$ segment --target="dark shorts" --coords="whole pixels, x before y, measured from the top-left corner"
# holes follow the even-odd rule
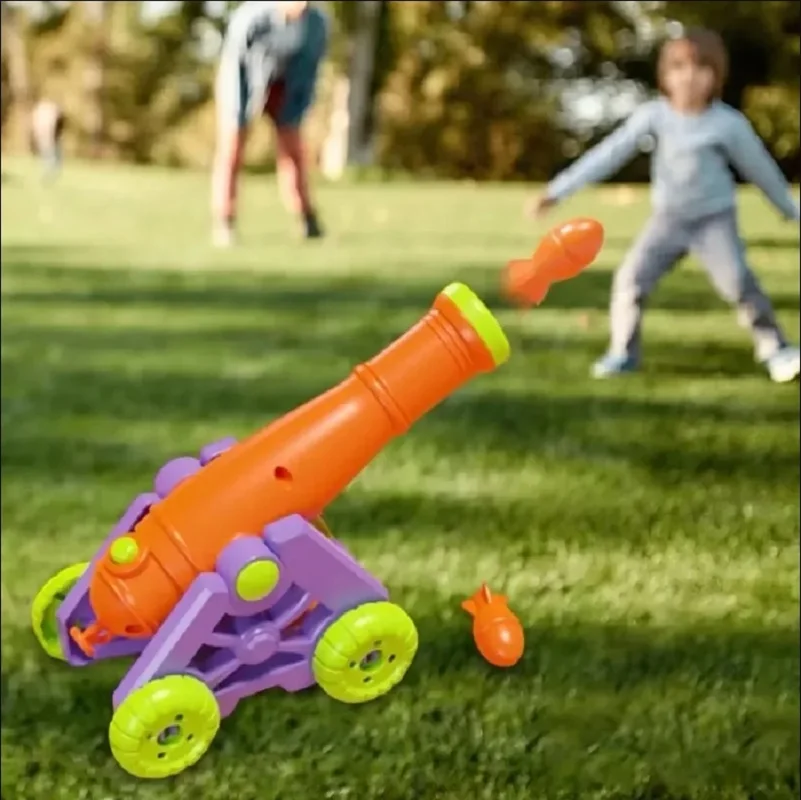
[[[245,128],[256,114],[250,107],[251,97],[251,88],[246,70],[241,66],[230,67],[223,64],[219,70],[216,89],[216,99],[218,118],[221,124],[226,126],[233,125],[240,129]],[[262,113],[270,118],[279,127],[296,127],[301,124],[311,104],[302,99],[308,97],[310,101],[314,93],[310,91],[293,92],[289,97],[284,79],[279,79],[271,84],[267,89]]]

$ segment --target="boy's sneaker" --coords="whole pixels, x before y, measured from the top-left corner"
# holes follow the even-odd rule
[[[639,365],[635,358],[607,354],[593,364],[592,371],[592,376],[597,379],[601,379],[619,376],[637,371]]]
[[[777,383],[788,383],[798,378],[801,371],[801,352],[797,347],[785,346],[777,351],[769,358],[764,362],[771,380]]]
[[[215,247],[225,249],[233,247],[236,243],[236,238],[235,227],[231,221],[226,221],[215,224],[212,233],[212,240]]]
[[[316,239],[324,237],[324,233],[317,217],[316,213],[312,211],[304,215],[303,220],[303,234],[305,239]]]

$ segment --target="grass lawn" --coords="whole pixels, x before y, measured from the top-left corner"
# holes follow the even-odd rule
[[[498,267],[531,250],[539,233],[521,219],[522,188],[400,184],[324,187],[319,200],[332,236],[321,244],[297,243],[268,178],[245,183],[242,249],[216,253],[206,243],[206,177],[155,171],[69,166],[60,184],[45,190],[28,162],[7,162],[2,205],[2,800],[323,800],[761,800],[799,797],[799,398],[797,386],[773,386],[754,365],[748,340],[694,263],[687,263],[661,286],[646,320],[646,370],[624,382],[593,383],[587,368],[604,347],[609,275],[649,211],[643,193],[628,199],[615,189],[584,193],[553,217],[594,214],[607,226],[607,244],[596,267],[572,283],[558,285],[541,308],[525,314],[510,310],[498,296]],[[75,671],[42,655],[28,627],[30,600],[53,571],[91,556],[119,515],[165,461],[225,435],[245,435],[341,379],[356,362],[371,356],[425,312],[439,288],[456,278],[467,281],[497,310],[514,346],[510,363],[459,392],[380,456],[328,513],[329,522],[353,553],[380,578],[419,625],[421,649],[405,681],[385,698],[361,707],[338,704],[319,691],[251,697],[227,720],[202,763],[178,778],[159,783],[136,782],[116,767],[106,741],[112,691],[126,668],[119,662]],[[799,328],[798,228],[784,226],[757,194],[743,194],[742,213],[751,258],[794,340]],[[458,605],[484,581],[506,594],[527,629],[527,654],[507,673],[486,666],[473,648],[469,619]]]

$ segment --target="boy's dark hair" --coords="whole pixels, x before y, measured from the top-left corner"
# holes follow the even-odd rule
[[[689,28],[680,36],[664,43],[660,51],[657,68],[657,81],[660,90],[665,93],[663,76],[671,60],[677,52],[688,51],[690,55],[699,65],[710,67],[715,77],[715,82],[711,98],[720,98],[728,75],[729,61],[727,49],[720,35],[714,31],[702,28]]]

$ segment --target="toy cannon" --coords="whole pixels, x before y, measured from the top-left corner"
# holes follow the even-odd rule
[[[388,443],[476,374],[493,370],[509,357],[509,342],[491,313],[468,287],[454,283],[442,291],[425,317],[371,361],[356,367],[342,383],[238,443],[230,438],[204,447],[197,458],[183,457],[168,462],[155,476],[154,491],[136,497],[90,563],[69,566],[46,583],[34,600],[31,623],[45,652],[76,667],[121,655],[137,658],[114,692],[109,738],[113,756],[126,771],[140,778],[163,778],[183,771],[204,756],[223,718],[233,712],[240,699],[276,687],[292,693],[317,684],[333,699],[356,704],[383,696],[403,678],[416,653],[418,638],[414,623],[400,607],[388,601],[388,591],[330,535],[320,514]]]

